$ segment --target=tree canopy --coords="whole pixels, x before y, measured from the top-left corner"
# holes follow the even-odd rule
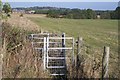
[[[78,19],[94,19],[96,16],[95,11],[94,11],[91,9],[84,10],[76,9],[68,9],[70,10],[66,9],[68,10],[64,10],[58,9],[60,10],[49,10],[48,13],[48,17],[51,17],[56,18],[61,17],[61,16],[65,18]]]
[[[23,10],[27,11],[34,10],[35,12],[35,14],[47,14],[47,17],[56,18],[62,18],[77,19],[120,19],[120,14],[119,16],[120,12],[120,7],[118,7],[114,10],[99,10],[85,9],[80,9],[76,8],[72,9],[68,8],[64,8],[50,7],[40,7],[36,6],[36,7],[20,8],[13,8],[19,10]]]
[[[0,0],[0,12],[2,9],[2,1]]]
[[[12,8],[11,10],[11,7],[9,3],[5,3],[3,6],[3,11],[8,14],[10,11],[11,13]]]
[[[63,18],[78,19],[96,19],[98,15],[99,15],[101,19],[120,19],[120,14],[119,16],[120,12],[120,7],[117,7],[116,10],[111,10],[101,11],[97,11],[90,9],[86,9],[82,10],[80,9],[76,9],[64,10],[64,11],[60,9],[58,10],[49,10],[47,14],[48,14],[48,17],[59,18],[61,15]]]

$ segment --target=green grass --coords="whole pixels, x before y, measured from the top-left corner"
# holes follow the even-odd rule
[[[83,19],[61,19],[45,18],[29,18],[36,23],[41,27],[46,30],[52,31],[55,32],[64,32],[70,36],[72,36],[76,38],[77,37],[80,35],[82,38],[83,36],[84,41],[86,44],[96,48],[98,47],[102,47],[103,49],[103,46],[110,46],[113,51],[117,52],[118,36],[118,21],[116,20],[99,20]]]
[[[93,53],[95,57],[93,58],[98,58],[99,55],[99,59],[103,58],[101,56],[103,53],[103,47],[105,46],[109,46],[110,48],[110,63],[109,61],[111,68],[110,66],[111,75],[115,74],[112,72],[118,73],[118,71],[116,70],[118,62],[118,20],[112,20],[94,19],[96,20],[90,19],[63,19],[47,18],[38,18],[29,17],[30,20],[34,22],[40,26],[40,28],[42,28],[51,32],[53,32],[60,33],[65,32],[67,35],[72,36],[76,38],[80,35],[82,37],[83,37],[84,42],[85,46],[88,46],[88,51],[90,52],[86,54],[89,54],[91,57]],[[84,54],[86,53],[81,53]]]
[[[103,51],[103,47],[105,46],[109,46],[110,47],[110,51],[111,55],[110,54],[111,59],[113,59],[112,63],[113,61],[114,63],[114,59],[117,58],[118,54],[118,21],[116,20],[99,20],[95,19],[97,20],[87,19],[63,19],[47,18],[32,18],[28,17],[34,22],[37,23],[40,27],[41,28],[42,28],[51,32],[53,32],[60,33],[65,32],[67,35],[72,36],[76,38],[80,35],[82,37],[83,37],[84,42],[85,46],[88,46],[89,50],[89,54],[102,55]]]

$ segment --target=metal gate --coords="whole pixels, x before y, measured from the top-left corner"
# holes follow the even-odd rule
[[[44,69],[44,70],[48,70],[50,73],[50,75],[55,75],[53,76],[60,75],[64,75],[66,74],[66,70],[69,65],[68,59],[72,60],[74,63],[74,38],[72,37],[66,37],[64,32],[62,35],[63,36],[59,36],[55,34],[49,33],[41,33],[39,34],[31,34],[31,37],[32,41],[31,39],[32,46],[36,51],[40,52],[42,61],[43,61]]]

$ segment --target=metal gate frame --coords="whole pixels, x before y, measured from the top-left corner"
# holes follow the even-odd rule
[[[49,50],[53,50],[57,49],[58,50],[62,50],[65,54],[65,50],[72,50],[72,54],[71,55],[72,59],[72,63],[74,63],[74,38],[72,37],[65,37],[65,33],[62,34],[62,37],[50,37],[51,34],[47,33],[42,33],[38,34],[31,34],[31,38],[34,39],[39,39],[43,40],[43,42],[33,42],[32,40],[31,44],[32,42],[32,47],[35,49],[39,50],[43,50],[42,51],[44,55],[43,60],[44,70],[45,70],[50,67],[48,65],[49,59],[56,58],[54,57],[49,57],[48,55],[49,53],[48,52]],[[49,47],[49,44],[58,43],[56,42],[50,42],[51,38],[53,40],[62,40],[62,47],[54,47],[56,48]],[[66,40],[72,40],[72,46],[70,47],[65,47]],[[34,47],[34,45],[36,43],[41,44],[45,44],[44,45],[43,47]],[[40,35],[45,36],[43,38],[39,37],[35,37],[36,35]]]

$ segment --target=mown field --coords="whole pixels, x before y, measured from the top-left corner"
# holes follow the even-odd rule
[[[100,55],[104,54],[103,53],[103,47],[105,46],[109,46],[110,48],[110,67],[111,67],[110,71],[112,74],[113,75],[115,74],[114,71],[117,73],[115,69],[117,68],[118,54],[118,21],[116,20],[106,20],[100,19],[102,20],[98,19],[93,20],[91,19],[58,19],[52,18],[40,17],[42,18],[38,17],[29,17],[30,20],[36,23],[41,27],[39,28],[42,28],[51,32],[53,32],[60,33],[65,32],[67,35],[72,36],[76,38],[79,36],[83,37],[84,43],[85,45],[83,46],[87,46],[89,49],[89,55],[90,53],[92,57],[94,54],[94,57]]]
[[[96,48],[97,47],[110,46],[112,50],[113,51],[117,52],[118,36],[118,21],[116,20],[101,20],[81,19],[83,20],[79,19],[61,19],[45,18],[39,18],[31,17],[33,18],[29,18],[36,23],[41,27],[46,30],[54,32],[64,32],[70,36],[72,36],[76,38],[80,35],[82,38],[83,36],[84,41],[86,44]]]

